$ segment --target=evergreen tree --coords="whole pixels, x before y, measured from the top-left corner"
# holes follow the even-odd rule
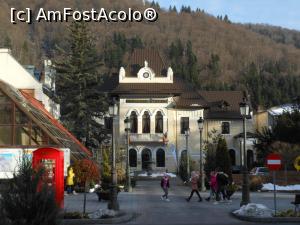
[[[29,64],[29,50],[27,41],[25,40],[23,43],[21,50],[20,56],[20,60],[22,64]]]
[[[219,63],[220,59],[218,55],[219,54],[211,54],[211,56],[208,66],[209,70],[211,71],[214,76],[218,76],[220,71],[220,68]]]
[[[216,167],[219,167],[220,169],[231,177],[231,163],[229,154],[226,142],[227,141],[223,138],[219,138],[216,150]]]
[[[85,140],[87,146],[91,148],[98,148],[102,131],[102,125],[98,122],[106,110],[106,103],[103,95],[99,88],[102,82],[102,80],[98,70],[101,65],[100,58],[97,53],[92,35],[87,27],[86,23],[81,23],[75,22],[70,25],[69,32],[68,45],[67,49],[59,49],[59,57],[55,62],[57,73],[57,93],[60,99],[61,111],[61,117],[62,121],[66,126],[79,140],[81,139]]]
[[[59,209],[55,201],[54,190],[46,184],[41,183],[41,181],[45,175],[45,170],[43,169],[36,170],[32,168],[32,162],[27,157],[23,157],[18,167],[18,172],[13,174],[13,178],[8,180],[7,186],[1,191],[0,206],[0,224],[3,225],[55,225],[60,224],[58,215],[59,213]]]
[[[228,23],[232,23],[231,22],[226,14],[224,17],[224,22]]]
[[[191,41],[188,41],[186,47],[186,53],[187,61],[186,70],[188,73],[188,80],[195,84],[198,80],[198,72],[197,58],[195,54],[194,54],[192,49],[192,45]]]
[[[7,34],[3,42],[3,47],[5,48],[12,49],[12,43],[10,38]]]

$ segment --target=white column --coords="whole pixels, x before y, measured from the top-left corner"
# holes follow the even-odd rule
[[[151,134],[155,134],[155,115],[151,115],[150,118],[150,132]]]
[[[137,119],[138,121],[138,132],[137,130],[138,134],[140,134],[142,133],[142,115],[139,115]]]

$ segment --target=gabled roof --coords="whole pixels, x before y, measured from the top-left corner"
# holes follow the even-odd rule
[[[240,113],[239,104],[239,103],[243,101],[244,95],[243,91],[198,91],[199,95],[203,97],[208,103],[209,101],[209,108],[205,113],[205,118],[208,119],[242,119],[242,117]]]
[[[114,88],[111,92],[112,95],[124,95],[128,94],[149,95],[178,95],[185,91],[187,89],[185,84],[183,80],[174,78],[174,82],[172,83],[119,83],[116,88]]]
[[[37,100],[27,93],[16,89],[10,85],[0,80],[0,90],[4,92],[18,107],[25,114],[43,130],[59,147],[66,148],[70,148],[71,154],[74,158],[87,158],[91,156],[91,152],[74,137],[71,133],[50,114],[44,107],[41,102]]]
[[[143,67],[144,67],[144,62],[147,61],[149,66],[154,72],[156,75],[156,77],[163,77],[167,75],[167,67],[163,59],[157,50],[149,49],[135,49],[131,55],[129,59],[129,61],[128,65],[126,69],[126,74],[129,76],[133,77],[137,76],[138,71]]]

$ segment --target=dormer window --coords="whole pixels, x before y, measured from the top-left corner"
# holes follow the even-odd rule
[[[144,63],[144,67],[139,70],[138,74],[138,78],[142,80],[151,80],[153,79],[155,75],[152,69],[148,66],[148,62],[146,60]]]

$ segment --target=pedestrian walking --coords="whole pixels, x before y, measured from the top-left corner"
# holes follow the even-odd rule
[[[217,201],[220,201],[221,197],[220,198],[220,194],[222,194],[222,199],[224,200],[228,199],[229,200],[229,198],[227,197],[226,188],[227,184],[228,186],[229,180],[228,175],[225,173],[219,170],[218,171],[220,172],[217,172],[217,183],[218,187],[217,196]]]
[[[162,200],[170,201],[168,197],[168,190],[170,186],[170,183],[169,178],[167,174],[168,173],[164,173],[164,175],[162,179],[161,180],[161,188],[163,189],[164,193],[161,197]]]
[[[218,188],[217,179],[217,172],[214,170],[215,171],[211,171],[210,175],[210,179],[209,183],[210,187],[210,194],[208,198],[206,198],[206,201],[210,201],[210,199],[214,197],[216,200]]]
[[[186,200],[188,203],[192,197],[194,193],[196,193],[199,199],[198,201],[201,202],[202,200],[202,199],[199,193],[198,188],[199,177],[195,171],[193,171],[191,175],[191,179],[190,180],[192,189],[190,195]]]
[[[77,194],[74,189],[74,180],[75,174],[71,165],[70,167],[69,165],[68,169],[66,181],[66,184],[67,194],[72,194],[77,195]]]

